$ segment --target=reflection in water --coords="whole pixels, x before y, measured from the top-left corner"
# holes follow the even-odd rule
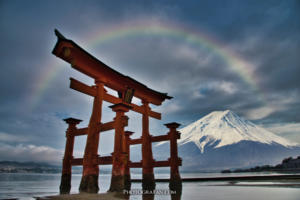
[[[160,197],[157,199],[170,199],[169,197],[171,196],[171,200],[181,200],[181,194],[162,195],[147,194],[137,195],[132,195],[126,194],[126,195],[124,194],[123,196],[119,196],[120,198],[125,200],[134,199],[140,199],[141,195],[142,196],[142,200],[154,200],[155,198],[156,197]]]
[[[142,197],[143,200],[154,200],[154,194],[143,194]]]
[[[279,185],[272,183],[251,182],[237,183],[233,186],[228,184],[228,182],[184,182],[182,189],[182,194],[178,196],[174,195],[154,195],[154,200],[163,200],[178,199],[182,200],[195,199],[231,200],[238,200],[242,199],[245,200],[262,199],[283,200],[281,199],[290,200],[299,200],[300,192],[299,187],[295,188],[291,186],[300,183],[280,183]],[[8,174],[0,173],[0,199],[9,199],[18,198],[24,200],[32,200],[34,196],[46,196],[57,195],[59,192],[60,174]],[[99,176],[100,193],[106,193],[109,188],[111,176],[109,175],[103,174]],[[72,184],[71,193],[77,194],[81,178],[81,174],[79,175],[74,174],[72,177]],[[186,174],[182,173],[183,177],[213,177],[226,176],[223,174],[212,174],[208,173],[204,174]],[[123,196],[122,199],[139,200],[148,198],[153,199],[153,195],[144,196],[141,194],[135,195],[131,195]],[[156,189],[167,190],[169,189],[168,183],[157,183]],[[133,183],[131,189],[142,189],[141,183]],[[169,176],[169,174],[158,174],[158,178],[165,178]],[[250,174],[240,174],[245,176]],[[142,177],[134,177],[138,179]],[[283,184],[288,184],[284,186]]]
[[[181,200],[181,196],[182,192],[180,191],[177,192],[168,190],[162,190],[146,191],[141,190],[137,189],[132,189],[134,190],[127,190],[122,193],[119,193],[115,195],[115,197],[126,200],[130,200],[128,199],[135,200],[139,199],[146,200],[162,199]]]
[[[172,194],[171,196],[171,200],[181,200],[181,193],[179,194]]]

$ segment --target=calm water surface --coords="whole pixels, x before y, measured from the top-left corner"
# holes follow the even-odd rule
[[[241,200],[239,199],[248,200],[264,200],[268,199],[277,200],[300,200],[300,188],[287,187],[269,186],[276,183],[269,182],[267,183],[258,182],[260,183],[250,182],[236,183],[236,186],[230,186],[230,184],[226,182],[196,182],[192,183],[183,183],[183,190],[181,200]],[[59,194],[60,174],[23,174],[19,173],[15,174],[11,173],[12,174],[0,174],[0,199],[5,199],[16,198],[30,200],[35,198],[32,197],[54,195]],[[255,175],[250,173],[232,174],[206,173],[190,174],[186,173],[181,175],[186,178],[191,177],[203,177],[236,176]],[[109,189],[110,179],[111,178],[110,174],[103,174],[99,176],[99,181],[100,193],[104,193]],[[74,174],[72,177],[72,184],[71,193],[78,193],[78,189],[81,178],[80,174]],[[156,189],[168,189],[168,183],[157,183]],[[162,200],[171,199],[171,196],[158,195],[153,199]],[[132,183],[132,189],[141,189],[141,183]],[[156,178],[168,178],[170,174],[156,174]],[[141,195],[131,195],[130,199],[135,200],[142,199]],[[141,178],[141,176],[136,174],[132,174],[132,178]],[[261,173],[256,175],[266,175]],[[265,183],[268,186],[264,186]]]

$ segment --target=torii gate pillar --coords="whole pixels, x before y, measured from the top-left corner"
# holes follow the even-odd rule
[[[63,161],[62,174],[61,179],[60,190],[60,194],[68,194],[70,193],[71,185],[71,181],[72,167],[71,162],[73,158],[74,138],[74,132],[77,130],[76,125],[80,123],[82,120],[77,119],[73,118],[68,118],[63,120],[68,124],[68,128],[66,132],[66,140],[65,151]]]
[[[149,132],[149,112],[150,108],[149,107],[149,103],[143,99],[142,104],[143,102],[144,112],[142,118],[142,186],[143,190],[150,190],[150,191],[155,189],[155,181],[153,167],[154,161],[152,151],[152,147],[151,136]]]
[[[170,179],[169,186],[170,190],[175,191],[179,194],[182,190],[182,180],[179,173],[179,165],[181,165],[181,160],[178,156],[178,150],[177,143],[177,139],[180,139],[180,134],[176,129],[181,125],[173,121],[173,123],[165,124],[166,127],[169,128],[169,132],[168,134],[170,138],[170,168],[171,166],[170,173]]]
[[[127,186],[128,178],[126,174],[126,166],[129,160],[128,157],[128,153],[126,152],[125,139],[125,134],[124,129],[128,124],[128,117],[123,114],[133,107],[123,103],[119,103],[109,107],[115,112],[116,112],[116,117],[114,118],[115,124],[115,135],[114,142],[113,163],[112,172],[111,183],[109,191],[111,192],[118,191],[116,192],[121,192],[125,189],[129,189],[125,187]]]
[[[127,155],[126,160],[127,158],[125,168],[125,188],[126,190],[130,190],[131,188],[131,181],[130,168],[129,164],[130,166],[130,143],[129,145],[130,136],[135,132],[129,131],[125,131],[125,140],[123,140],[123,146],[125,146],[125,152]]]
[[[99,171],[99,167],[97,162],[98,156],[99,135],[100,129],[99,131],[99,126],[101,122],[102,108],[102,104],[105,92],[104,85],[102,82],[96,80],[96,95],[94,98],[92,114],[89,122],[88,129],[88,133],[83,162],[83,172],[81,181],[79,189],[80,192],[97,193],[99,190],[98,181]]]

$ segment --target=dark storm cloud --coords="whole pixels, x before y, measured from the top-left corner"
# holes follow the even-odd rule
[[[98,58],[117,70],[138,80],[157,90],[168,93],[175,98],[166,102],[158,109],[164,113],[162,122],[152,122],[158,133],[163,122],[177,121],[185,125],[215,110],[231,109],[244,117],[248,117],[263,125],[267,124],[268,128],[284,132],[280,127],[287,127],[287,133],[296,138],[295,133],[300,121],[299,116],[300,78],[299,54],[300,48],[300,22],[299,1],[189,1],[185,1],[168,1],[20,1],[0,1],[0,55],[1,59],[0,138],[0,159],[6,159],[3,152],[12,151],[11,157],[20,158],[26,155],[37,155],[41,158],[45,151],[50,151],[49,157],[54,160],[60,155],[65,143],[64,137],[66,126],[61,119],[70,116],[84,119],[82,126],[86,126],[91,110],[92,99],[68,88],[70,76],[92,85],[92,80],[75,72],[69,65],[51,54],[52,49],[56,41],[53,31],[56,27],[67,37],[75,41]],[[192,46],[183,40],[176,40],[163,36],[144,36],[121,39],[92,48],[86,46],[88,34],[136,19],[166,23],[182,24],[195,30],[203,31],[220,42],[226,47],[246,62],[254,66],[254,76],[258,89],[254,89],[216,53],[200,45]],[[39,92],[40,79],[52,67],[62,68],[53,80]],[[105,103],[104,121],[112,120],[113,115]],[[136,128],[140,122],[138,118],[133,116],[130,124]],[[20,151],[12,152],[14,147]],[[81,147],[85,144],[79,141]]]

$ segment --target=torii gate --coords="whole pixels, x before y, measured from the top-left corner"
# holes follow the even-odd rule
[[[78,128],[76,127],[82,120],[72,118],[64,119],[68,126],[66,133],[66,143],[64,156],[60,189],[60,193],[69,193],[71,188],[71,168],[75,165],[83,165],[83,172],[79,190],[81,192],[97,193],[99,189],[98,185],[99,165],[108,165],[112,164],[112,172],[111,183],[109,191],[122,191],[125,189],[130,189],[131,184],[130,177],[130,168],[142,168],[142,186],[144,190],[155,190],[155,183],[153,167],[170,167],[170,189],[181,192],[182,184],[178,168],[181,164],[181,158],[178,157],[177,146],[177,141],[180,137],[180,133],[175,130],[181,125],[175,122],[164,125],[169,129],[168,135],[155,136],[151,136],[149,132],[149,117],[161,120],[161,114],[150,109],[149,103],[156,105],[161,105],[164,100],[173,98],[164,93],[161,93],[151,89],[139,82],[114,70],[91,55],[71,40],[65,38],[62,34],[55,30],[58,40],[52,52],[53,54],[71,64],[71,67],[87,75],[95,80],[95,86],[89,86],[70,77],[70,88],[88,95],[94,97],[93,107],[91,116],[88,127],[84,128]],[[99,133],[115,129],[114,151],[111,156],[102,157],[98,155]],[[130,139],[132,132],[124,130],[128,123],[128,117],[124,114],[130,110],[142,114],[142,137],[138,139]],[[165,161],[154,161],[152,153],[152,142],[166,141],[170,141],[170,158]],[[83,158],[73,158],[73,149],[75,136],[87,135],[87,141]],[[115,105],[109,107],[117,114],[113,121],[105,123],[101,123],[102,109],[102,102],[106,101]],[[130,145],[142,144],[142,162],[130,162]],[[112,89],[118,92],[118,97],[108,94],[104,86]],[[133,96],[141,99],[142,105],[137,105],[130,102]]]

